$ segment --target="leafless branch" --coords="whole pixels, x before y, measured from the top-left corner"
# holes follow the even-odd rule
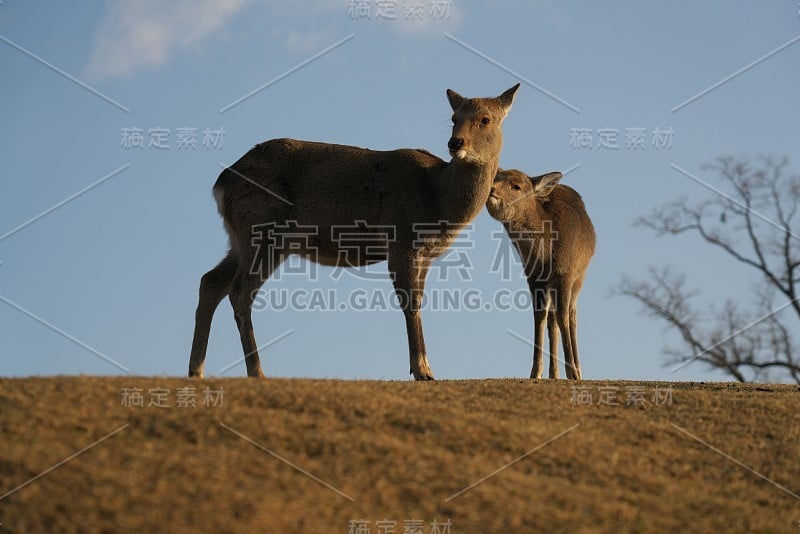
[[[680,335],[683,350],[665,349],[669,363],[685,365],[698,360],[739,380],[770,379],[776,372],[778,378],[800,383],[800,359],[792,335],[800,324],[800,300],[797,290],[800,277],[800,229],[796,217],[800,204],[800,177],[787,174],[788,160],[762,156],[755,165],[748,160],[725,157],[704,168],[718,176],[725,194],[713,195],[692,205],[686,197],[664,204],[635,222],[659,235],[693,234],[707,244],[724,252],[729,258],[749,267],[757,276],[752,296],[742,291],[720,308],[701,311],[693,304],[699,293],[685,289],[685,276],[674,273],[670,268],[651,269],[645,282],[625,277],[615,289],[616,293],[632,297],[642,305],[646,313],[661,320]]]

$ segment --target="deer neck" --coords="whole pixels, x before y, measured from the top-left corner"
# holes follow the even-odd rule
[[[440,220],[446,220],[451,223],[463,225],[469,223],[475,218],[486,203],[498,166],[498,159],[494,158],[479,164],[469,163],[454,159],[445,166],[440,177],[439,187],[440,191]]]

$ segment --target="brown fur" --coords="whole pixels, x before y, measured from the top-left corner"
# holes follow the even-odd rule
[[[530,378],[541,378],[543,371],[543,347],[545,326],[549,329],[550,353],[550,378],[558,378],[557,347],[559,329],[563,335],[563,345],[567,378],[581,379],[577,345],[577,298],[583,283],[586,271],[595,249],[595,232],[581,196],[571,187],[556,184],[563,175],[557,172],[531,178],[517,170],[500,170],[496,178],[486,205],[490,215],[502,222],[522,259],[534,305],[534,360]]]
[[[188,375],[202,377],[211,320],[218,303],[228,294],[240,334],[249,376],[263,376],[251,321],[251,308],[256,292],[278,265],[291,253],[325,265],[359,266],[386,259],[406,319],[411,372],[417,380],[434,379],[425,352],[420,309],[427,270],[432,260],[444,252],[461,229],[476,217],[486,200],[497,169],[502,143],[501,125],[513,101],[518,84],[496,98],[465,98],[450,89],[446,92],[454,113],[452,136],[448,144],[453,159],[448,163],[423,150],[406,149],[378,151],[349,146],[277,138],[257,145],[221,174],[213,189],[231,241],[231,249],[225,259],[202,278]],[[368,247],[376,247],[374,239],[341,247],[330,237],[333,225],[352,226],[361,220],[369,226],[393,226],[395,240],[383,240],[387,253],[383,259],[366,253]],[[319,230],[299,249],[274,246],[255,247],[251,244],[255,227],[266,224],[284,225],[290,221]],[[444,232],[419,240],[413,225],[422,223],[437,224],[443,220],[450,224]],[[385,236],[386,229],[376,230],[372,237]]]

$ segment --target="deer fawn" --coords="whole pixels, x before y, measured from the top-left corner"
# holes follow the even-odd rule
[[[263,377],[251,316],[252,303],[260,286],[289,255],[296,254],[323,265],[362,266],[386,260],[406,322],[410,359],[410,371],[416,380],[434,379],[427,359],[420,311],[427,271],[433,259],[444,253],[463,227],[477,216],[490,193],[502,146],[502,123],[511,107],[519,83],[496,98],[466,98],[449,89],[446,93],[453,111],[453,132],[447,144],[452,158],[448,163],[424,150],[408,149],[377,151],[349,146],[277,138],[257,145],[221,174],[212,189],[231,244],[227,256],[201,279],[188,375],[202,377],[213,312],[224,297],[229,295],[244,352],[248,376]],[[255,228],[280,228],[291,224],[316,230],[300,242],[267,242],[266,246],[252,247]],[[343,246],[334,238],[335,228],[362,225],[363,240]],[[420,226],[442,228],[435,233],[417,231]],[[377,240],[386,252],[379,258],[374,253]],[[393,235],[387,236],[387,226]]]
[[[577,298],[595,248],[595,232],[580,195],[573,188],[557,184],[563,175],[558,171],[531,178],[517,170],[499,170],[486,204],[490,215],[502,223],[519,253],[523,263],[534,307],[534,354],[531,378],[541,378],[543,371],[543,349],[545,326],[549,329],[550,359],[550,378],[558,378],[557,346],[560,329],[562,335],[567,379],[581,379],[577,345]]]

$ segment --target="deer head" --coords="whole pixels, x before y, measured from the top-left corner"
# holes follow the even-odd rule
[[[540,176],[530,177],[518,170],[499,170],[491,189],[490,195],[486,203],[488,211],[492,217],[503,222],[512,221],[518,213],[533,204],[535,200],[545,198],[549,196],[562,177],[562,172],[553,172]]]
[[[452,119],[453,123],[452,135],[448,143],[448,148],[453,160],[473,164],[485,164],[498,156],[502,146],[502,135],[501,124],[511,108],[514,96],[520,85],[516,84],[501,95],[495,98],[465,98],[451,89],[447,89],[447,96],[453,111]]]

